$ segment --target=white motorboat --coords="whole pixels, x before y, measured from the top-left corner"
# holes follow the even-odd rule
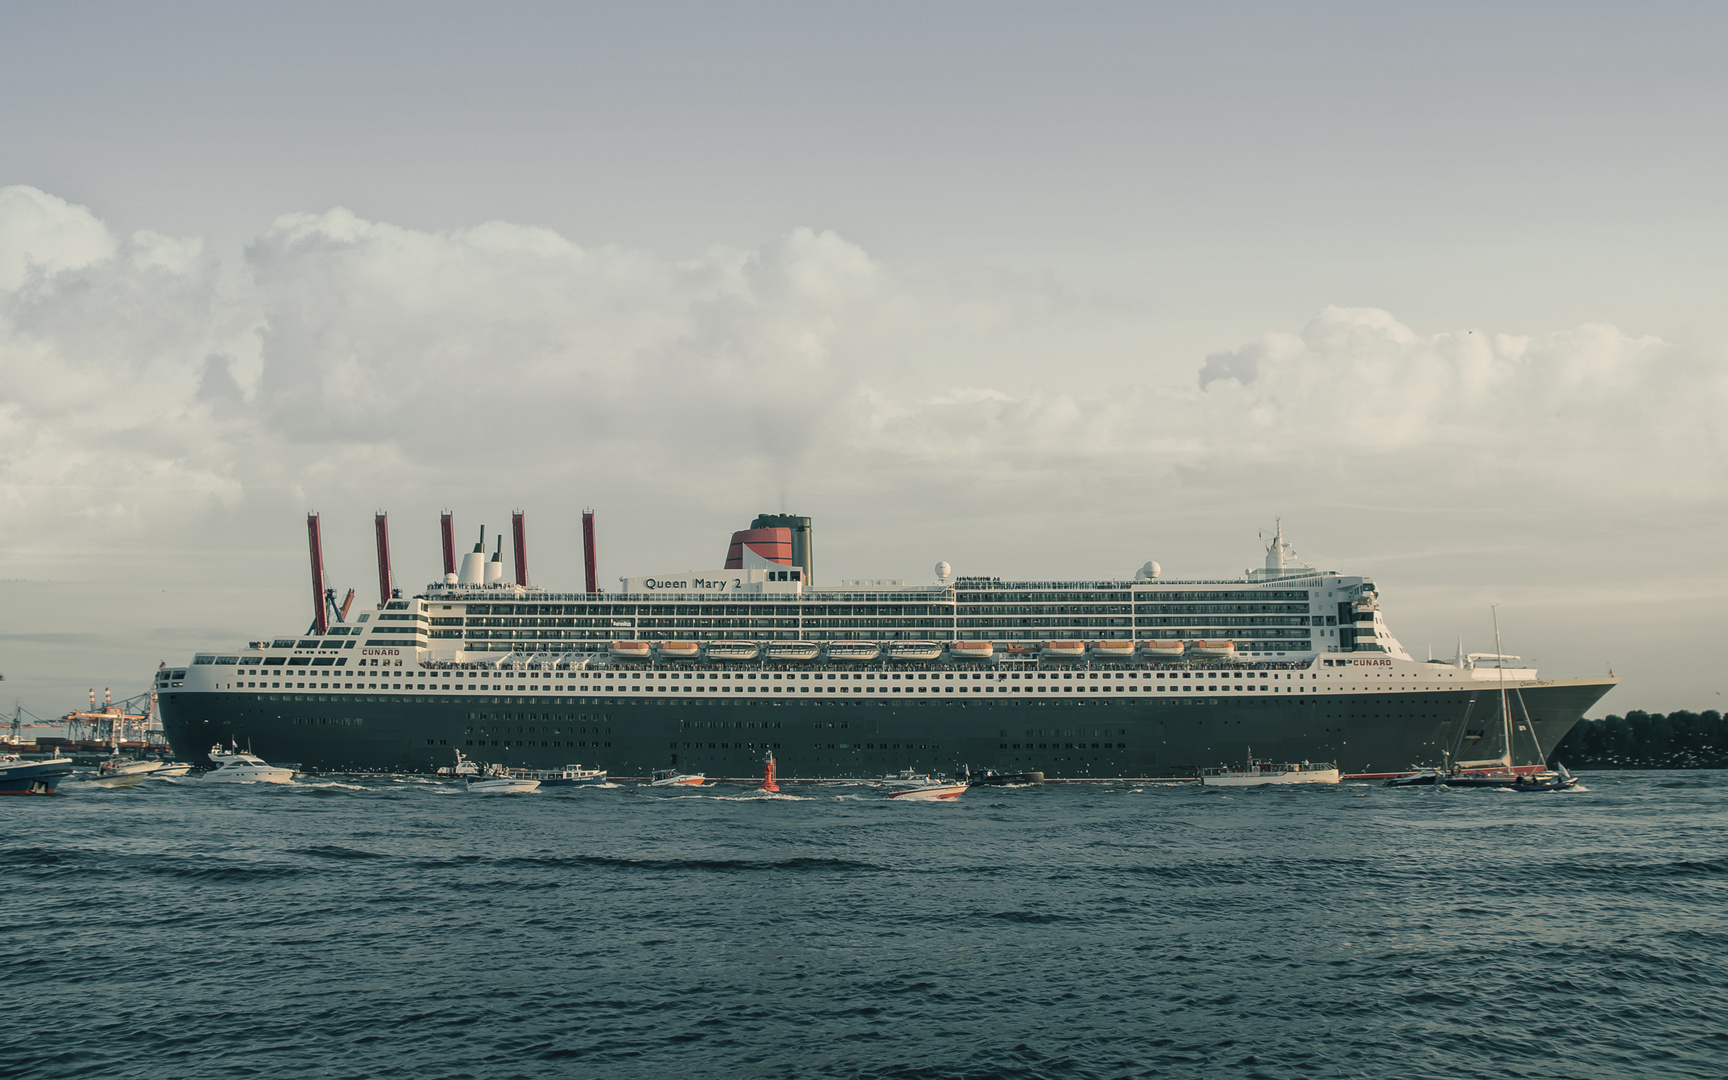
[[[952,801],[964,793],[969,786],[965,781],[956,783],[943,783],[910,788],[889,793],[889,799],[912,801]]]
[[[669,770],[655,771],[653,778],[648,786],[654,787],[675,786],[701,786],[705,781],[705,774],[684,774]]]
[[[1309,762],[1279,763],[1255,759],[1250,748],[1244,765],[1203,769],[1200,777],[1203,786],[1222,787],[1243,787],[1300,784],[1339,784],[1340,770],[1335,762],[1317,763]]]
[[[212,760],[219,760],[217,768],[203,775],[201,779],[203,783],[252,783],[289,784],[293,778],[294,770],[290,768],[274,766],[249,753],[231,751],[222,754],[212,753]]]
[[[450,777],[471,777],[479,774],[481,770],[477,764],[471,760],[466,758],[460,749],[455,749],[456,765],[439,767],[436,771],[436,775]]]
[[[141,782],[160,769],[163,763],[156,761],[138,761],[122,759],[116,755],[103,760],[96,774],[77,778],[91,785],[113,789],[131,787]]]
[[[905,788],[928,786],[936,782],[927,772],[922,772],[911,769],[905,769],[897,773],[881,777],[875,784],[882,787]]]
[[[170,761],[160,763],[159,768],[150,774],[153,778],[163,779],[184,777],[189,773],[192,767],[190,763]]]
[[[468,776],[466,784],[467,791],[474,794],[522,794],[534,792],[540,787],[540,781],[503,775],[488,775],[479,776]]]

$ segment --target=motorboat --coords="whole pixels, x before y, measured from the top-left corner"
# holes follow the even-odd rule
[[[964,793],[969,786],[966,782],[932,784],[889,792],[888,797],[894,800],[917,801],[952,801]]]
[[[754,642],[742,641],[717,641],[706,644],[706,655],[710,660],[733,661],[747,661],[756,659],[760,653],[760,646]]]
[[[700,653],[700,645],[696,642],[660,642],[657,647],[657,651],[661,659],[676,660],[697,659]]]
[[[1237,656],[1236,643],[1232,640],[1194,640],[1188,651],[1194,660],[1232,660]]]
[[[159,768],[150,774],[152,778],[161,779],[168,779],[184,777],[191,771],[193,765],[183,762],[170,761],[160,763]]]
[[[1401,787],[1434,786],[1438,784],[1442,778],[1441,772],[1432,768],[1419,768],[1409,773],[1387,779],[1383,785],[1387,787]]]
[[[1161,661],[1172,661],[1182,659],[1186,652],[1186,644],[1182,641],[1151,640],[1141,643],[1141,651],[1144,657],[1150,660]]]
[[[508,769],[496,762],[482,767],[478,773],[465,776],[465,785],[468,792],[476,794],[521,794],[533,792],[541,786],[541,780],[528,775],[525,769]]]
[[[653,787],[686,786],[701,786],[705,781],[705,774],[687,774],[679,773],[674,770],[656,770],[648,786]]]
[[[1051,641],[1045,643],[1042,649],[1043,658],[1057,660],[1075,660],[1084,659],[1086,652],[1086,646],[1084,642],[1078,641]]]
[[[951,659],[959,661],[983,661],[992,659],[994,655],[994,647],[992,643],[987,641],[954,641],[949,644],[949,655]]]
[[[274,766],[249,753],[233,751],[222,754],[217,768],[203,775],[201,779],[203,783],[253,783],[286,784],[291,782],[295,771],[291,768]]]
[[[439,767],[436,771],[436,775],[448,777],[463,777],[474,776],[480,774],[480,768],[475,762],[466,758],[460,749],[455,750],[456,761],[454,765]]]
[[[610,644],[609,652],[614,659],[628,660],[645,660],[650,659],[652,650],[649,643],[640,641],[615,641]]]
[[[537,780],[503,776],[469,776],[466,781],[466,789],[469,793],[490,795],[501,794],[524,794],[534,792],[541,786],[541,782]]]
[[[77,778],[93,786],[115,789],[132,787],[148,778],[163,766],[160,761],[122,759],[117,755],[112,755],[100,763],[97,773],[93,775],[87,774]]]
[[[1133,641],[1102,641],[1093,643],[1091,651],[1093,658],[1101,660],[1132,660],[1135,652],[1135,646]]]
[[[1013,773],[986,770],[979,772],[968,772],[967,777],[968,786],[1000,786],[1043,785],[1046,775],[1041,771],[1033,771]]]
[[[878,643],[867,641],[832,641],[825,646],[826,657],[831,661],[844,662],[865,662],[877,659],[881,652],[881,647]]]
[[[820,646],[814,642],[802,641],[769,642],[765,647],[766,659],[773,661],[808,661],[816,658],[820,650]]]
[[[895,661],[932,661],[940,658],[944,646],[938,641],[899,641],[887,643],[888,659]]]
[[[573,764],[543,773],[530,774],[539,780],[543,787],[563,787],[590,786],[606,783],[609,777],[604,769],[584,769],[579,765]]]
[[[926,772],[922,772],[911,769],[905,769],[897,773],[885,776],[875,781],[875,785],[883,787],[910,788],[931,785],[937,781]]]
[[[1203,786],[1216,787],[1253,787],[1271,785],[1316,784],[1338,784],[1342,778],[1336,762],[1319,763],[1307,762],[1279,763],[1254,758],[1250,747],[1245,765],[1202,769],[1200,778]]]
[[[73,773],[75,764],[71,759],[58,756],[42,760],[26,761],[18,753],[0,753],[0,795],[53,795],[60,782]]]

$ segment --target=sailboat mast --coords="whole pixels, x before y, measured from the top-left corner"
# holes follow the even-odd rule
[[[1497,619],[1497,605],[1491,605],[1495,635],[1497,668],[1499,673],[1499,692],[1504,728],[1504,763],[1507,769],[1511,771],[1513,759],[1512,748],[1513,729],[1508,706],[1504,681],[1504,656]]]

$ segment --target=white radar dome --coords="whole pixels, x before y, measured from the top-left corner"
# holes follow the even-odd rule
[[[1136,580],[1148,580],[1157,579],[1161,574],[1161,566],[1155,561],[1149,561],[1136,571],[1135,576]]]
[[[937,577],[942,580],[946,580],[951,573],[952,569],[949,563],[942,561],[936,564],[934,568]]]

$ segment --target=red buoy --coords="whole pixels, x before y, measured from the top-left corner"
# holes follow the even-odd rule
[[[758,790],[776,793],[780,790],[775,783],[776,769],[776,763],[771,751],[766,754],[764,776]]]

